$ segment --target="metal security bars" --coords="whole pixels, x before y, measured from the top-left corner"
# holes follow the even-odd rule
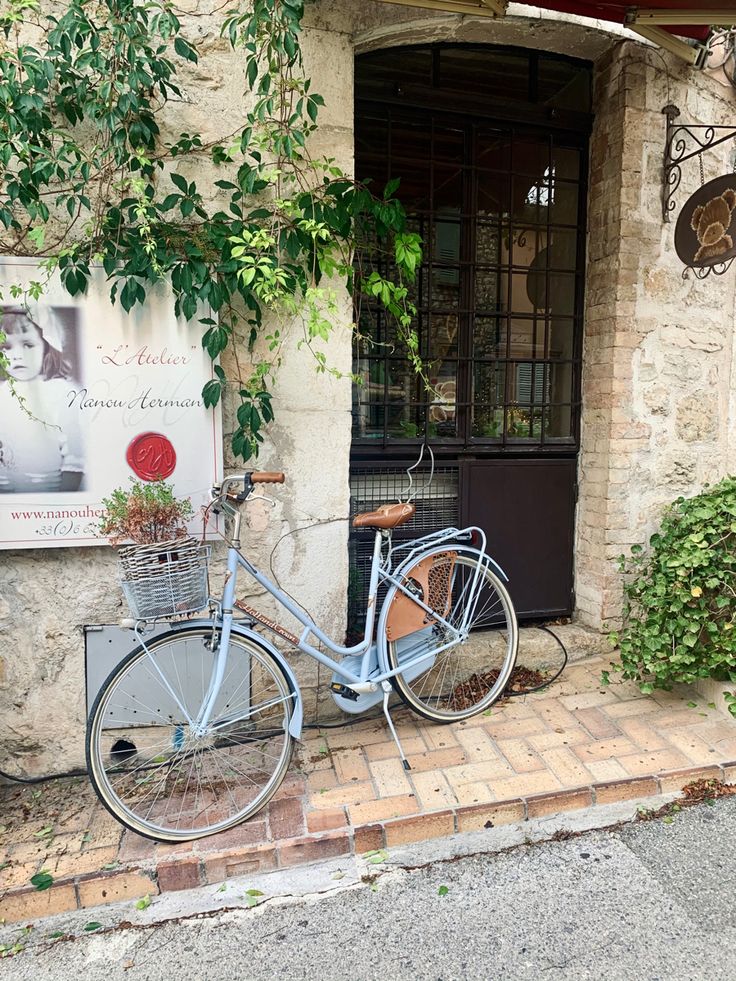
[[[589,76],[578,64],[525,53],[449,47],[403,50],[392,65],[390,55],[374,56],[373,72],[362,89],[357,130],[357,174],[380,187],[394,177],[402,178],[398,193],[410,216],[410,227],[424,239],[425,261],[411,290],[422,355],[429,367],[430,387],[423,387],[402,354],[391,325],[375,305],[362,304],[353,368],[361,382],[354,388],[354,446],[356,450],[428,439],[447,448],[550,449],[576,446],[579,411],[583,284],[587,135],[568,130],[479,118],[455,98],[453,114],[444,112],[441,99],[475,83],[487,88],[503,78],[528,105],[549,107],[577,87],[584,95]],[[434,110],[420,106],[422,95],[435,89]],[[386,85],[394,69],[393,91]],[[383,89],[383,99],[370,100]]]

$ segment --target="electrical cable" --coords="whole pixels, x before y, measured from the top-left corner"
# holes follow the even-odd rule
[[[87,769],[78,769],[55,774],[49,774],[33,777],[14,776],[0,769],[0,777],[11,782],[32,785],[62,779],[88,775]]]
[[[540,685],[533,688],[527,689],[517,692],[508,692],[507,697],[514,697],[534,693],[545,689],[555,682],[561,675],[567,665],[569,657],[567,650],[562,640],[550,629],[544,625],[534,625],[536,629],[543,631],[553,637],[563,652],[563,663],[559,669],[553,677],[545,681]]]

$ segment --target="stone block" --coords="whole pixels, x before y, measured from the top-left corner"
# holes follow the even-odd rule
[[[146,895],[153,895],[158,893],[158,887],[147,874],[137,872],[125,872],[106,876],[96,876],[87,880],[80,881],[78,885],[79,901],[80,907],[85,908],[109,903],[141,898]]]
[[[186,890],[198,887],[202,880],[199,858],[190,859],[158,864],[156,869],[158,885],[161,892]]]
[[[278,849],[278,857],[279,865],[284,867],[324,860],[330,858],[349,854],[351,850],[350,838],[347,833],[337,832],[316,837],[307,837],[280,845]]]

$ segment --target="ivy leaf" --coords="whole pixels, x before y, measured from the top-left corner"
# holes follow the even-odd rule
[[[38,226],[31,229],[28,233],[28,238],[35,246],[39,250],[43,249],[45,238],[45,226]]]
[[[202,389],[202,396],[204,404],[206,408],[212,408],[217,405],[221,397],[222,391],[222,386],[220,381],[214,379],[207,382]]]
[[[396,177],[387,182],[384,192],[383,198],[386,200],[393,196],[400,185],[401,181],[401,177]]]
[[[197,63],[198,59],[198,56],[196,51],[191,44],[178,35],[174,42],[174,47],[177,54],[190,62]]]
[[[254,907],[258,905],[259,897],[265,895],[260,891],[256,889],[248,889],[245,894],[245,899],[246,905],[250,908]]]

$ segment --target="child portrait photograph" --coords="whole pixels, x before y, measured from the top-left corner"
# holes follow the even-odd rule
[[[77,492],[85,489],[85,439],[79,410],[69,406],[69,393],[81,379],[80,346],[78,312],[75,308],[30,303],[0,306],[0,350],[4,356],[0,361],[0,494],[58,493]]]

